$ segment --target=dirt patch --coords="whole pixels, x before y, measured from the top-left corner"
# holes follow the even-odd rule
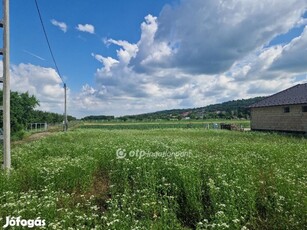
[[[109,189],[109,178],[107,172],[97,171],[93,174],[93,180],[86,191],[77,186],[72,193],[72,198],[71,203],[70,205],[74,206],[78,204],[79,203],[83,203],[91,199],[93,199],[94,203],[98,206],[100,212],[103,213],[107,210],[107,202],[111,197]],[[59,201],[58,206],[58,207],[63,208],[63,203]]]
[[[52,134],[52,132],[44,132],[40,133],[37,133],[33,134],[27,138],[27,141],[33,141],[43,138],[41,137],[45,137],[48,136]]]
[[[92,186],[88,193],[91,195],[101,195],[107,193],[109,188],[109,179],[106,175],[106,173],[98,172],[96,172],[94,176],[94,178]]]
[[[12,142],[13,145],[17,145],[26,143],[38,140],[44,137],[46,137],[50,135],[57,133],[55,132],[47,132],[49,131],[45,132],[35,133],[27,137],[26,137],[22,140],[20,140]]]
[[[95,202],[99,208],[100,211],[102,212],[106,211],[107,207],[107,199],[108,201],[111,197],[110,193],[109,192],[109,178],[106,172],[99,171],[94,174],[93,182],[92,185],[88,191],[85,195],[87,197],[94,196],[95,198]]]

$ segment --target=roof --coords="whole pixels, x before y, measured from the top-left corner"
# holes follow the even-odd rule
[[[299,84],[287,89],[275,94],[268,97],[260,101],[249,106],[251,108],[264,107],[279,106],[286,105],[303,104],[307,104],[307,83],[303,84]]]

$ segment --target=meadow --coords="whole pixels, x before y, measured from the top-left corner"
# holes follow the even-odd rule
[[[145,122],[133,121],[125,122],[117,121],[119,122],[109,121],[94,121],[86,122],[86,121],[82,124],[81,128],[86,129],[106,129],[110,130],[114,129],[118,130],[119,129],[138,129],[142,130],[151,129],[179,128],[183,129],[190,128],[215,129],[219,129],[221,124],[231,124],[235,125],[239,128],[250,128],[250,120],[222,120],[210,119],[205,121],[201,120],[191,120],[169,121],[163,121],[165,120],[157,121],[149,121]]]
[[[241,132],[217,130],[207,130],[203,128],[129,129],[91,129],[87,127],[64,133],[57,133],[34,142],[17,145],[12,149],[12,160],[13,168],[9,177],[1,171],[0,176],[0,226],[4,225],[6,216],[20,216],[24,219],[35,219],[39,217],[46,220],[46,226],[41,229],[219,229],[306,229],[307,185],[307,140],[303,137],[294,137],[268,133]]]

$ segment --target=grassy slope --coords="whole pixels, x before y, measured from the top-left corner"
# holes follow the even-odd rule
[[[46,219],[48,225],[57,229],[100,227],[107,229],[130,229],[137,226],[141,229],[176,229],[185,228],[210,229],[214,227],[220,229],[240,229],[244,226],[250,229],[303,229],[307,224],[304,218],[306,214],[307,186],[306,187],[307,143],[306,139],[295,138],[263,133],[246,133],[223,131],[208,131],[193,129],[165,129],[161,130],[81,130],[55,135],[39,141],[17,147],[13,151],[13,169],[9,180],[0,173],[0,218],[10,215],[33,219],[39,216]],[[116,151],[119,147],[127,152],[139,150],[154,152],[176,152],[191,151],[191,155],[183,157],[127,157],[123,159],[116,159]],[[0,220],[0,225],[5,220]]]

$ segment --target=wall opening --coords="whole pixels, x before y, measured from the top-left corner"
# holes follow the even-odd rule
[[[290,107],[284,107],[283,110],[284,113],[289,113],[290,111]]]

